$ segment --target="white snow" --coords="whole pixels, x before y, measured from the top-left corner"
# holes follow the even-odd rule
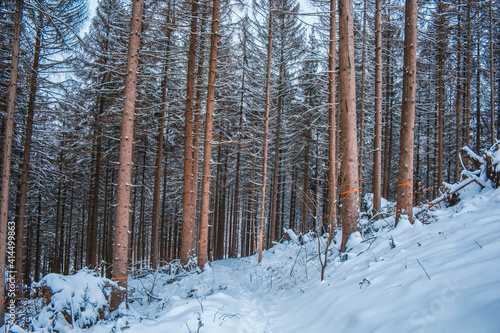
[[[94,275],[94,272],[84,269],[73,275],[67,276],[52,273],[47,275],[38,283],[32,285],[33,288],[38,288],[45,287],[49,288],[52,294],[49,305],[43,308],[41,312],[32,323],[32,329],[37,332],[42,332],[49,331],[52,327],[57,330],[64,332],[72,328],[78,329],[93,325],[98,321],[101,315],[105,315],[108,303],[107,298],[112,286],[118,287],[115,283],[107,279]],[[69,318],[69,322],[64,317]]]
[[[394,216],[379,220],[376,228],[365,223],[363,233],[358,232],[349,237],[348,254],[340,256],[335,246],[331,246],[324,281],[320,281],[320,265],[318,257],[318,243],[323,250],[326,238],[302,237],[302,244],[291,235],[292,240],[275,246],[264,252],[263,261],[259,264],[256,256],[245,258],[220,260],[212,263],[205,270],[175,275],[176,266],[163,268],[146,276],[129,280],[130,307],[118,309],[119,319],[111,318],[101,321],[85,331],[94,333],[109,332],[232,332],[279,333],[326,332],[500,332],[500,189],[487,188],[483,190],[476,184],[472,184],[459,191],[462,201],[456,206],[436,210],[431,224],[402,220],[394,229]],[[60,286],[61,301],[53,300],[54,307],[66,308],[69,300],[63,289],[76,290],[75,284],[50,275],[44,281],[56,281]],[[97,277],[76,277],[74,281],[90,286]],[[82,332],[79,328],[72,329],[69,325],[60,328],[62,332]],[[82,300],[71,300],[74,308]],[[93,302],[101,304],[102,299],[98,296]],[[338,245],[340,233],[335,237]]]

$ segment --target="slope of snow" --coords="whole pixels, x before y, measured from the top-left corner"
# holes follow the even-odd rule
[[[264,252],[264,260],[258,265],[256,256],[215,261],[204,272],[193,272],[178,276],[161,271],[130,281],[131,308],[118,310],[120,317],[101,322],[85,331],[96,333],[105,332],[238,332],[287,332],[493,332],[500,332],[500,189],[479,189],[479,185],[473,184],[460,191],[462,200],[458,205],[435,211],[433,222],[429,224],[402,222],[395,229],[393,217],[377,221],[375,231],[362,236],[356,232],[349,241],[347,254],[341,257],[336,250],[331,250],[324,281],[320,281],[320,264],[318,258],[318,247],[324,248],[325,239],[306,236],[302,245],[292,242],[277,245]],[[67,332],[81,332],[79,328]]]

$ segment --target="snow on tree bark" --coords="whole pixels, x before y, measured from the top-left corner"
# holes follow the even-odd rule
[[[137,75],[139,60],[140,37],[143,12],[143,0],[134,0],[132,7],[132,16],[130,26],[130,34],[127,58],[127,68],[125,82],[125,94],[121,124],[120,150],[118,172],[117,202],[115,226],[115,235],[113,257],[113,280],[123,289],[112,293],[111,304],[111,310],[115,310],[126,299],[127,293],[127,276],[129,232],[130,214],[130,194],[132,190],[132,180],[133,154],[134,120],[135,104],[137,84]]]

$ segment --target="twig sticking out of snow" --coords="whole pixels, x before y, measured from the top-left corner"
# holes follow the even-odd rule
[[[364,278],[363,279],[360,283],[359,281],[360,289],[361,290],[363,286],[364,284],[365,286],[365,282],[368,287],[371,283],[368,279]]]
[[[429,280],[431,279],[429,275],[425,269],[419,261],[417,258],[416,260],[418,263],[422,268],[426,274]]]

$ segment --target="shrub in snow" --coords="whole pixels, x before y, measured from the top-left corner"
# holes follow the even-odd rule
[[[90,327],[107,314],[109,307],[109,297],[113,288],[119,288],[112,280],[97,276],[95,272],[87,269],[83,269],[75,274],[68,276],[53,273],[46,275],[40,282],[32,284],[32,288],[42,292],[46,302],[46,304],[33,322],[31,328],[35,331],[50,331],[55,330],[63,332],[72,328],[83,328]]]

